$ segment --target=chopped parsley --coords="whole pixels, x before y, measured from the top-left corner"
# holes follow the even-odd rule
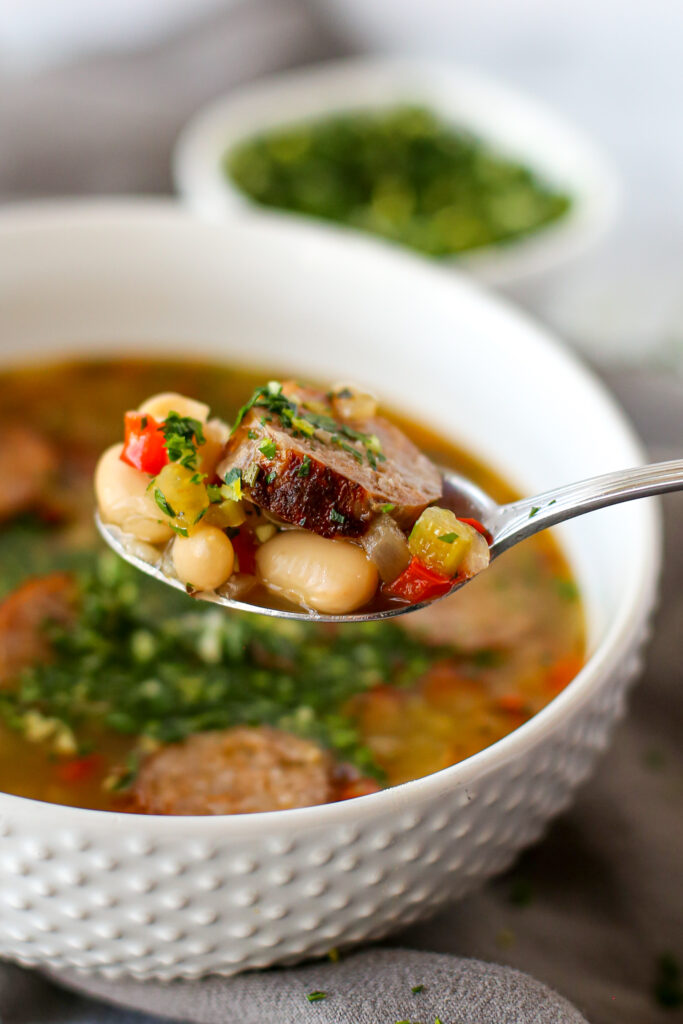
[[[452,544],[460,535],[452,531],[451,533],[444,534],[439,536],[438,539],[443,542],[448,544]]]
[[[324,442],[336,444],[358,461],[362,463],[364,454],[371,467],[376,469],[378,461],[386,461],[385,457],[381,450],[381,444],[377,435],[365,434],[354,429],[347,424],[336,420],[330,415],[308,408],[305,403],[298,403],[284,395],[281,383],[272,380],[268,385],[257,387],[245,405],[238,411],[231,433],[233,436],[249,412],[256,408],[266,410],[271,416],[261,415],[261,424],[272,421],[272,417],[277,417],[284,428]],[[328,437],[320,437],[321,433],[331,435]],[[353,443],[360,444],[361,448],[355,447]]]
[[[267,484],[269,485],[273,483],[277,477],[277,471],[273,468],[267,475],[265,479]]]
[[[540,510],[540,507],[533,506],[535,507],[532,507],[529,513],[529,517],[530,519],[536,516]]]
[[[395,510],[395,504],[390,502],[380,505],[380,512],[387,514]]]
[[[299,468],[297,472],[297,476],[301,478],[308,477],[310,473],[312,462],[310,457],[307,454],[303,459]]]
[[[267,459],[273,459],[277,453],[277,444],[271,439],[266,439],[259,445],[259,450]]]
[[[348,709],[351,699],[379,685],[413,687],[438,660],[458,656],[449,646],[430,647],[391,622],[350,624],[336,630],[320,631],[315,623],[283,621],[189,605],[188,598],[149,582],[118,559],[104,556],[96,573],[81,582],[81,612],[76,622],[67,628],[50,626],[53,660],[26,670],[15,688],[0,692],[0,717],[10,726],[22,730],[26,714],[37,711],[71,729],[78,739],[93,724],[133,737],[147,737],[159,743],[178,741],[197,732],[241,725],[269,725],[315,741],[363,773],[382,780],[382,773]]]
[[[564,578],[558,578],[555,582],[557,592],[560,597],[567,601],[577,601],[579,597],[579,591],[577,585],[573,580]]]
[[[206,443],[202,425],[199,420],[191,417],[182,417],[172,410],[161,425],[161,431],[164,437],[164,444],[170,462],[178,462],[185,467],[195,470],[197,469],[197,446]]]
[[[306,997],[309,1002],[314,1002],[318,1001],[323,1000],[327,997],[327,993],[323,991],[316,990],[308,993]]]
[[[346,517],[335,509],[336,508],[332,507],[329,513],[329,519],[333,522],[340,524],[344,524],[346,521]]]
[[[250,440],[254,440],[258,438],[259,436],[258,432],[252,429],[248,429],[248,437]]]
[[[159,488],[154,488],[154,500],[164,515],[170,518],[176,518],[176,513],[162,492]]]
[[[425,988],[424,984],[417,984],[411,988],[411,992],[414,994],[419,994],[419,993],[423,992],[424,988]]]

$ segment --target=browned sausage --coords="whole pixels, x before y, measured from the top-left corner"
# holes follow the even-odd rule
[[[143,763],[125,808],[140,813],[174,815],[208,815],[261,812],[322,804],[332,799],[331,757],[315,744],[282,731],[265,727],[237,727],[225,730],[196,734],[180,743],[169,745],[150,755]]]
[[[76,586],[71,574],[58,572],[28,580],[0,603],[0,689],[11,686],[23,669],[49,658],[50,654],[49,642],[45,633],[45,624],[51,621],[66,625],[74,621],[76,605]]]
[[[2,445],[0,449],[0,521],[39,505],[49,479],[56,470],[57,458],[53,449],[42,436],[29,428],[17,425],[4,425],[2,429]]]
[[[428,504],[442,496],[441,477],[434,466],[398,428],[378,415],[362,421],[343,421],[336,417],[329,399],[322,393],[287,382],[282,391],[289,398],[295,398],[305,409],[308,405],[340,426],[339,433],[319,428],[312,437],[293,429],[274,413],[264,417],[262,408],[254,408],[249,412],[228,444],[218,471],[223,478],[234,468],[242,470],[244,492],[250,500],[288,523],[301,526],[325,537],[357,537],[363,534],[376,514],[386,505],[392,505],[391,514],[402,527],[409,528]],[[344,435],[344,425],[364,435],[377,437],[381,455],[376,459],[362,442]],[[261,450],[263,444],[276,446],[270,457]]]

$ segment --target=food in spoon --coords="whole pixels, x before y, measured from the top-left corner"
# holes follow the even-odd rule
[[[275,127],[234,147],[224,157],[224,174],[254,203],[340,223],[395,241],[425,254],[442,258],[496,244],[509,244],[562,218],[572,206],[570,197],[519,162],[426,109],[403,106],[383,109],[347,111],[296,124]]]
[[[0,370],[4,422],[23,426],[52,459],[30,501],[0,519],[0,789],[22,797],[102,810],[149,812],[153,790],[155,806],[177,814],[167,780],[179,778],[174,762],[197,774],[177,782],[179,799],[193,800],[192,814],[228,809],[216,795],[258,807],[263,764],[278,772],[283,749],[272,733],[302,741],[316,765],[328,764],[328,789],[288,786],[287,772],[271,775],[270,803],[289,806],[298,798],[330,801],[360,796],[436,771],[478,752],[529,719],[569,683],[583,663],[585,644],[582,602],[554,536],[542,533],[509,551],[456,596],[390,622],[330,625],[226,612],[160,585],[101,548],[93,521],[92,480],[99,453],[121,438],[122,408],[136,409],[146,395],[172,393],[176,398],[147,411],[162,422],[170,409],[208,424],[212,417],[195,406],[178,406],[182,389],[201,396],[230,421],[261,378],[239,367],[217,363],[116,357]],[[461,472],[500,502],[516,497],[505,483],[452,442],[393,410],[389,418],[435,463]],[[413,557],[405,542],[406,532],[387,514],[374,520],[362,538],[316,539],[370,552],[381,580],[399,578]],[[254,745],[239,743],[246,770],[235,775],[233,796],[212,781],[226,763],[214,752],[238,730],[258,731]],[[257,582],[248,593],[254,603],[281,600]],[[205,735],[212,753],[202,773],[196,740]],[[310,532],[281,530],[272,536],[315,538]],[[12,473],[31,475],[32,467],[17,459]],[[133,541],[158,558],[163,546]],[[154,522],[164,518],[152,496]],[[392,542],[398,533],[402,542],[398,559]],[[240,538],[226,537],[238,552]]]
[[[112,446],[101,456],[94,479],[102,521],[119,528],[131,551],[179,579],[192,594],[219,593],[242,599],[259,583],[280,601],[320,613],[337,615],[399,603],[419,603],[444,595],[457,583],[488,567],[489,547],[481,524],[458,519],[452,511],[437,506],[443,490],[439,471],[398,426],[378,414],[376,400],[349,385],[325,392],[290,381],[259,386],[240,410],[231,429],[218,418],[209,419],[210,407],[179,394],[158,394],[124,416],[124,443]]]

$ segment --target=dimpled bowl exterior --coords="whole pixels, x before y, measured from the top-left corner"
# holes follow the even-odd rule
[[[268,814],[193,818],[147,817],[67,808],[0,794],[0,955],[21,963],[149,978],[191,977],[290,962],[384,934],[473,889],[510,863],[517,851],[535,839],[591,770],[623,707],[627,684],[634,678],[657,583],[658,521],[652,506],[641,501],[566,524],[561,533],[584,589],[592,654],[582,673],[538,715],[506,738],[458,765],[391,790],[338,804]],[[161,348],[165,337],[214,357],[246,345],[253,363],[276,365],[278,346],[286,346],[288,365],[326,380],[335,369],[364,359],[364,380],[379,382],[391,362],[391,395],[406,402],[429,385],[432,417],[463,439],[476,437],[531,489],[638,461],[641,452],[618,412],[588,374],[533,326],[467,285],[406,257],[379,252],[377,247],[299,227],[269,226],[223,229],[200,223],[164,204],[102,204],[6,212],[0,219],[0,356],[21,361],[57,352]],[[447,364],[459,336],[458,371],[479,365],[472,343],[486,341],[496,358],[485,387],[463,392],[454,406],[449,382],[430,368]],[[541,377],[528,388],[531,412],[509,416],[510,381],[521,358]],[[429,363],[417,365],[404,345],[427,322],[422,348]],[[511,429],[493,431],[487,418],[500,407]],[[564,402],[578,402],[586,419],[567,419]],[[321,339],[315,347],[301,346],[305,335]],[[541,436],[533,427],[539,418],[550,426]],[[603,446],[593,443],[598,422]],[[551,426],[553,445],[544,444]]]
[[[520,755],[481,776],[473,765],[456,784],[433,785],[429,800],[419,782],[385,795],[381,802],[366,798],[355,805],[277,815],[265,825],[261,814],[233,837],[214,820],[172,822],[116,815],[115,826],[103,835],[98,814],[82,815],[75,825],[60,808],[44,807],[3,814],[0,824],[0,954],[28,965],[97,970],[111,979],[125,973],[141,978],[187,978],[291,962],[381,935],[426,914],[446,900],[461,897],[510,863],[517,851],[538,837],[547,821],[565,807],[574,788],[588,775],[622,708],[626,686],[636,673],[639,636],[622,663],[603,679],[590,700]]]

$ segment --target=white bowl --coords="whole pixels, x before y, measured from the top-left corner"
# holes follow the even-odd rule
[[[567,523],[560,532],[585,597],[592,657],[577,678],[537,716],[503,740],[447,770],[368,797],[306,809],[229,817],[149,817],[75,809],[0,794],[0,955],[25,963],[170,979],[289,962],[383,934],[470,890],[507,865],[567,803],[602,751],[636,670],[657,580],[658,512],[651,502],[633,502]],[[0,356],[4,364],[115,351],[185,354],[283,368],[329,380],[352,373],[383,396],[459,440],[530,492],[579,477],[640,462],[642,452],[618,409],[596,380],[548,335],[465,280],[400,252],[383,249],[356,236],[339,237],[291,222],[208,225],[168,202],[132,201],[21,206],[0,213]]]
[[[511,286],[573,260],[596,242],[612,221],[618,204],[619,188],[614,172],[586,139],[553,112],[511,88],[472,71],[446,64],[400,59],[364,59],[329,63],[264,79],[233,92],[198,113],[179,136],[174,155],[174,176],[177,190],[196,212],[211,218],[246,213],[254,217],[301,218],[301,215],[256,205],[223,174],[221,163],[225,152],[239,142],[263,130],[340,111],[406,103],[425,105],[456,125],[465,127],[503,152],[531,167],[546,181],[572,196],[572,206],[565,216],[531,234],[504,245],[492,245],[445,260],[445,264],[467,270],[486,283],[498,286]],[[328,231],[354,230],[320,222]]]

